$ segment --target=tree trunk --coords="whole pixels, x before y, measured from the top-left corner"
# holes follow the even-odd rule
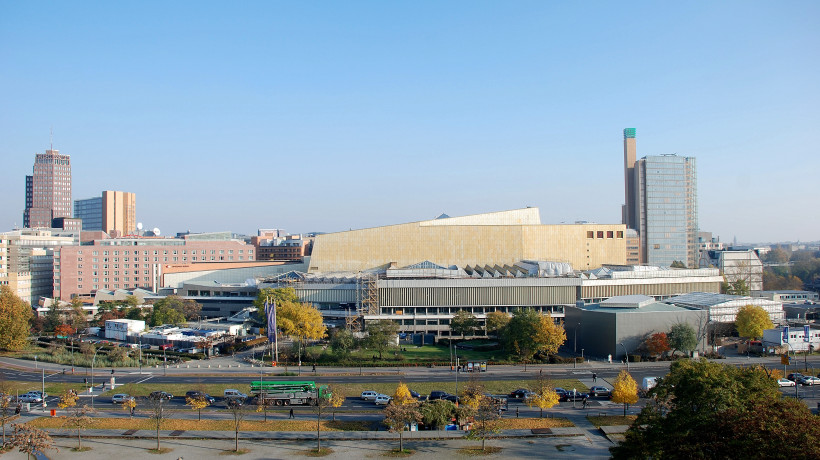
[[[321,402],[317,400],[317,453],[321,451],[320,440],[320,431],[321,409]]]
[[[81,451],[82,448],[81,437],[81,430],[78,426],[78,447]]]
[[[624,403],[624,418],[626,415],[627,405],[628,404]]]
[[[198,420],[201,421],[201,409],[199,409],[198,412]]]
[[[400,446],[399,453],[403,453],[403,427],[400,431],[399,429],[400,439]]]
[[[238,435],[239,429],[235,430],[235,452],[237,452],[239,451],[238,446]]]

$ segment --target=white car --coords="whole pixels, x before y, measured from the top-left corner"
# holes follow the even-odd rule
[[[112,401],[110,401],[114,404],[122,404],[126,402],[134,399],[133,397],[127,394],[116,394],[112,396]]]
[[[800,382],[803,385],[807,385],[811,386],[816,385],[820,385],[820,378],[811,376],[806,376],[801,379]]]
[[[369,401],[375,400],[379,393],[375,391],[365,391],[361,393],[361,399],[366,401],[371,400]]]
[[[791,380],[784,378],[779,378],[777,381],[779,387],[791,387],[795,386],[795,382]]]
[[[375,398],[374,403],[377,405],[388,405],[392,399],[390,396],[383,394],[378,394]]]

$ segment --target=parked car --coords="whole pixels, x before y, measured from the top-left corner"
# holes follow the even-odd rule
[[[443,391],[432,391],[429,397],[428,396],[428,401],[443,400],[447,400],[453,402],[458,402],[458,397]]]
[[[792,381],[795,382],[799,381],[800,379],[804,377],[804,375],[799,373],[791,373],[786,376],[787,379]]]
[[[19,396],[18,400],[21,402],[26,403],[36,403],[38,404],[43,402],[43,398],[40,395],[31,393],[26,393],[26,394]]]
[[[568,391],[560,387],[558,387],[553,390],[558,394],[559,398],[559,399],[564,396],[568,393]]]
[[[377,405],[387,405],[391,402],[392,398],[388,395],[383,394],[379,394],[374,398],[374,403]]]
[[[205,400],[210,404],[215,404],[215,398],[206,393],[199,391],[187,391],[186,394],[186,398],[190,398],[194,399],[201,398]]]
[[[151,345],[149,344],[143,344],[139,346],[141,349],[151,349]]]
[[[411,397],[417,400],[422,400],[422,396],[417,392],[411,389],[409,391],[411,395]]]
[[[816,385],[820,385],[820,378],[811,376],[804,376],[801,380],[800,378],[800,383],[803,385],[811,386]]]
[[[370,390],[366,390],[368,391],[363,391],[360,396],[362,400],[368,401],[372,401],[376,399],[376,398],[379,394],[378,392]]]
[[[793,381],[785,378],[779,378],[777,381],[779,387],[793,387],[797,384]]]
[[[122,404],[128,401],[133,400],[135,398],[127,394],[114,394],[111,401],[114,404]]]
[[[152,400],[160,400],[162,399],[167,400],[171,400],[173,397],[173,395],[169,393],[162,391],[154,391],[149,394],[148,398]]]
[[[594,386],[590,389],[589,394],[594,397],[603,397],[607,398],[611,397],[611,389],[603,386]]]
[[[559,401],[581,401],[585,400],[589,398],[589,394],[575,391],[575,392],[570,391],[561,396],[559,394]]]
[[[247,399],[247,395],[235,389],[226,389],[223,393],[224,398],[230,402],[242,402]]]
[[[522,388],[512,391],[509,395],[510,398],[521,399],[525,398],[527,395],[531,393],[531,391],[527,389]]]

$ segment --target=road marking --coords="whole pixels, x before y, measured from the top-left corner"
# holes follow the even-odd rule
[[[140,383],[143,383],[148,380],[154,377],[152,376],[154,375],[149,375],[149,376],[142,380],[137,380],[139,381],[133,382],[138,384]]]

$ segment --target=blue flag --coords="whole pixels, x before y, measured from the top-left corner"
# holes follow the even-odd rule
[[[267,335],[269,343],[273,343],[277,341],[276,328],[276,310],[275,299],[272,303],[265,302],[265,310],[267,318]]]

